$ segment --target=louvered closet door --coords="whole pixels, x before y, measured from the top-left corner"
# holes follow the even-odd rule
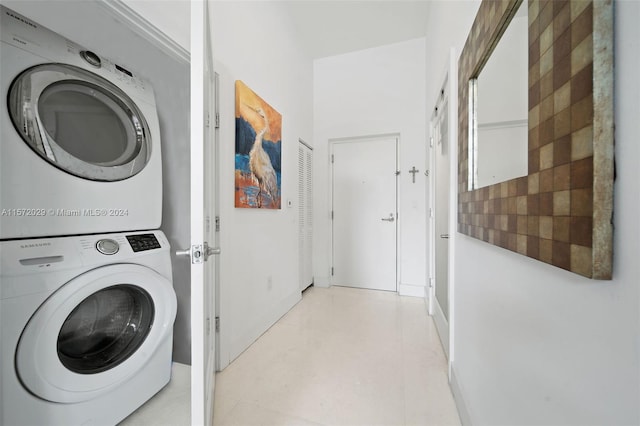
[[[313,150],[300,141],[299,145],[298,160],[299,177],[298,186],[298,202],[299,216],[298,220],[299,226],[299,264],[300,286],[303,290],[313,283],[312,260],[312,231],[313,227],[312,214],[312,201],[313,197],[312,174]]]

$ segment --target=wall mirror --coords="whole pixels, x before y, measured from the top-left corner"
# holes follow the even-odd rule
[[[471,150],[473,154],[469,159],[470,163],[469,168],[472,172],[469,178],[470,189],[479,188],[511,179],[527,175],[528,135],[528,25],[526,4],[522,3],[518,6],[517,11],[478,75],[470,80],[471,106],[470,117],[473,128],[470,137]]]
[[[613,158],[613,0],[524,0],[483,0],[459,60],[458,232],[590,278],[610,279],[612,274]],[[495,90],[489,82],[489,94],[483,94],[482,88],[485,70],[492,68],[493,53],[500,56],[502,35],[518,26],[523,7],[526,14],[526,71],[512,71],[512,81],[525,79],[527,93],[526,140],[526,169],[521,176],[515,175],[485,180],[482,176],[484,138],[490,146],[504,139],[505,131],[500,130],[503,121],[514,128],[523,122],[523,118],[488,119],[483,123],[483,106],[501,94],[511,97],[506,76]],[[511,162],[502,154],[487,157],[497,163]],[[504,76],[509,74],[504,65],[496,65]],[[495,136],[497,129],[504,134]]]

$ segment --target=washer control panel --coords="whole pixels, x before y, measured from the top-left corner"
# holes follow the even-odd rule
[[[80,56],[88,63],[93,66],[97,68],[100,68],[102,64],[101,65],[101,60],[99,56],[98,55],[91,51],[85,50],[80,51]]]
[[[149,234],[145,234],[127,235],[126,237],[133,251],[136,252],[162,248],[158,240],[154,234],[150,233]]]
[[[116,254],[119,250],[119,246],[118,242],[112,239],[100,239],[96,244],[96,249],[101,253],[107,255],[111,255]]]

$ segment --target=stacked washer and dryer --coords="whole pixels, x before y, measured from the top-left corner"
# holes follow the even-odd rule
[[[124,419],[169,382],[171,371],[173,322],[176,314],[176,298],[172,284],[169,244],[161,230],[162,180],[160,133],[154,95],[151,85],[126,68],[82,47],[1,5],[0,86],[6,103],[0,118],[0,375],[0,425],[113,425]]]

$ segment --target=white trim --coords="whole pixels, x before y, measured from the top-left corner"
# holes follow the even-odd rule
[[[300,143],[308,148],[312,151],[315,149],[309,144],[303,140],[304,139],[299,138],[299,143]]]
[[[458,132],[458,66],[456,50],[453,46],[450,50],[449,63],[449,73],[454,77],[449,79],[449,131],[451,146],[449,154],[450,158],[450,162],[449,233],[449,258],[448,269],[449,291],[448,295],[449,305],[449,358],[449,375],[451,380],[453,365],[455,358],[455,299],[455,265],[456,259],[455,250],[457,239],[458,205]]]
[[[441,343],[446,354],[448,359],[450,358],[450,351],[451,347],[450,342],[450,325],[444,316],[444,313],[437,299],[434,296],[433,301],[433,307],[434,313],[432,314],[434,322],[436,326]]]
[[[400,283],[398,287],[398,294],[401,296],[417,297],[421,298],[425,298],[426,292],[426,288],[424,285],[420,285]]]
[[[122,19],[126,25],[129,25],[132,29],[149,42],[174,58],[181,61],[190,62],[190,54],[189,52],[142,16],[125,4],[123,0],[102,0],[96,3],[116,17]]]
[[[462,390],[458,381],[454,370],[452,367],[451,374],[450,385],[452,392],[456,405],[461,422],[461,424],[465,426],[472,425],[471,417],[468,408],[464,399]]]

